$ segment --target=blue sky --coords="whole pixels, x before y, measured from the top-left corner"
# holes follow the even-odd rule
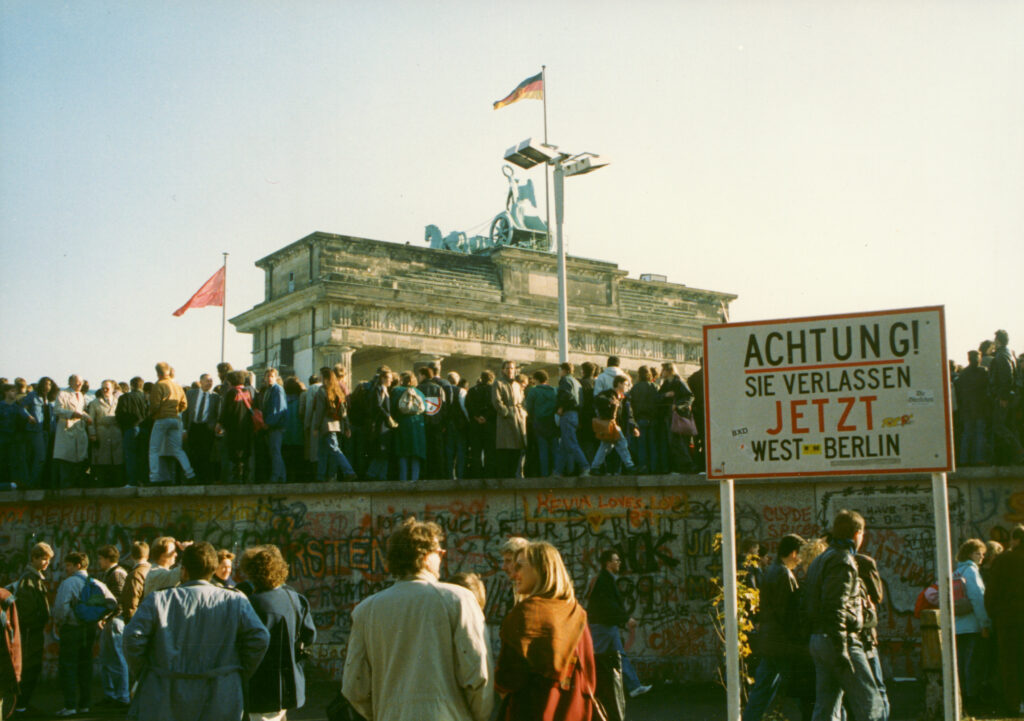
[[[481,226],[503,207],[506,183],[500,172],[503,149],[543,130],[540,101],[524,101],[494,112],[490,105],[547,63],[549,139],[569,150],[606,153],[612,166],[567,182],[566,228],[569,253],[616,262],[631,273],[660,272],[676,283],[737,293],[732,318],[742,320],[945,304],[949,353],[958,360],[1000,326],[1009,329],[1012,347],[1024,352],[1023,306],[1016,286],[1024,260],[1024,95],[1019,90],[1024,71],[1024,2],[526,2],[495,4],[460,2],[47,2],[8,0],[0,5],[0,235],[7,271],[0,295],[5,341],[0,348],[0,375],[65,378],[73,370],[94,381],[151,374],[154,361],[170,361],[184,382],[214,368],[220,350],[220,310],[211,308],[170,316],[229,256],[228,316],[260,302],[264,281],[253,261],[315,230],[418,244],[429,222],[447,231]],[[247,364],[251,340],[228,329],[228,361]]]

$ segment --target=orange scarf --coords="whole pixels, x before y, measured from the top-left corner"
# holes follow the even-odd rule
[[[502,643],[516,649],[527,662],[531,671],[558,681],[563,688],[568,688],[571,675],[577,662],[576,650],[587,624],[587,615],[581,606],[573,601],[528,597],[515,606],[503,622],[501,630]]]

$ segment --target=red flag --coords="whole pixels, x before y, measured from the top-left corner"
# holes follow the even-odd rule
[[[199,308],[209,306],[223,306],[225,289],[225,268],[221,267],[184,305],[173,313],[174,316],[182,316],[189,308]]]

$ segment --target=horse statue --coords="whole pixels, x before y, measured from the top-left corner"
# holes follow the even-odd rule
[[[438,225],[430,224],[425,227],[425,240],[429,245],[431,249],[439,249],[465,253],[474,253],[492,247],[491,239],[478,235],[467,237],[466,232],[454,231],[443,237]]]

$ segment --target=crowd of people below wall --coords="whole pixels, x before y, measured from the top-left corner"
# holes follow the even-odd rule
[[[128,383],[104,380],[92,396],[82,378],[73,374],[63,390],[48,376],[31,385],[19,378],[12,384],[0,377],[0,488],[61,488],[226,483],[541,477],[555,475],[696,473],[704,468],[704,386],[702,369],[683,379],[673,363],[640,367],[633,378],[612,355],[603,370],[591,363],[560,365],[557,380],[543,370],[522,374],[514,361],[504,361],[497,375],[487,369],[473,382],[454,371],[443,374],[437,362],[399,373],[381,365],[372,379],[352,384],[343,365],[322,368],[306,383],[268,368],[259,384],[254,373],[218,364],[218,383],[207,373],[183,390],[168,363],[157,363],[155,383],[136,376]],[[959,465],[1024,465],[1024,366],[1009,349],[1007,332],[1001,330],[969,355],[967,368],[950,363],[956,456]]]
[[[54,598],[46,575],[55,551],[44,541],[34,544],[22,574],[0,591],[0,699],[14,697],[17,717],[39,715],[32,702],[42,667],[45,631],[48,626],[59,643],[58,669],[64,706],[56,715],[63,718],[102,708],[145,721],[197,721],[208,718],[284,721],[289,710],[302,707],[306,700],[304,665],[317,631],[308,600],[286,584],[290,568],[277,545],[246,548],[234,570],[232,552],[161,536],[150,545],[135,540],[125,554],[112,544],[98,548],[98,572],[83,551],[66,552]],[[463,721],[587,721],[625,718],[627,700],[649,692],[627,657],[621,633],[635,633],[638,626],[618,588],[622,566],[618,548],[604,548],[589,584],[572,579],[557,547],[513,535],[501,542],[502,569],[510,583],[510,610],[500,623],[496,660],[485,617],[486,591],[479,575],[468,571],[446,576],[445,534],[436,523],[406,518],[387,539],[386,561],[393,583],[360,601],[352,611],[339,694],[332,704],[371,720],[441,718]],[[742,721],[759,721],[793,704],[803,720],[848,717],[858,721],[887,721],[893,716],[879,651],[878,624],[886,593],[876,561],[860,550],[868,528],[858,511],[840,510],[823,538],[806,540],[792,533],[779,539],[772,563],[764,564],[757,541],[745,541],[739,563],[740,595],[757,590],[750,612],[752,656],[747,661],[752,679]],[[961,543],[952,582],[959,681],[968,711],[1024,714],[1024,538],[1024,524],[1011,530],[1009,549],[973,538]],[[104,698],[93,705],[91,677],[97,637]],[[922,590],[918,607],[934,605],[935,586]]]

